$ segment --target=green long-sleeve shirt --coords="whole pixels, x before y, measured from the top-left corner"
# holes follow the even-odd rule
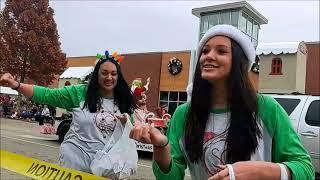
[[[156,162],[153,162],[153,170],[157,179],[174,180],[184,179],[185,174],[185,170],[188,165],[192,179],[198,180],[207,178],[216,172],[214,167],[215,163],[225,163],[224,148],[228,124],[230,120],[230,113],[228,110],[224,111],[214,110],[210,113],[205,132],[204,143],[204,162],[192,163],[189,160],[185,149],[183,137],[186,119],[186,114],[190,105],[186,103],[177,108],[170,122],[170,126],[167,135],[170,143],[171,153],[171,163],[169,171],[165,173],[160,169]],[[309,155],[302,145],[298,136],[293,127],[287,114],[281,106],[272,98],[268,96],[258,95],[258,116],[261,122],[262,130],[261,128],[262,135],[256,153],[251,156],[251,160],[258,160],[285,164],[291,171],[293,180],[310,179],[314,179],[314,170]],[[214,157],[211,153],[215,153]]]

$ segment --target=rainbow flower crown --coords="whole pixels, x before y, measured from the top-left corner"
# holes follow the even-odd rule
[[[106,50],[104,55],[102,55],[98,53],[96,56],[97,60],[96,63],[102,61],[102,60],[111,59],[115,60],[119,65],[123,60],[124,58],[124,56],[118,56],[118,53],[115,51],[111,56],[108,51],[109,50]]]

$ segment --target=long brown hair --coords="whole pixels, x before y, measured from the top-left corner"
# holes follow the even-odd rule
[[[227,140],[227,163],[233,163],[239,161],[249,160],[252,154],[255,152],[258,145],[258,139],[261,135],[257,118],[257,113],[258,109],[257,104],[257,96],[248,76],[248,71],[249,61],[240,46],[233,40],[231,40],[232,48],[232,65],[228,83],[229,88],[228,97],[228,105],[231,111],[231,122],[228,131]],[[194,79],[191,103],[187,116],[185,135],[185,145],[188,156],[192,163],[200,160],[203,154],[203,141],[205,128],[208,120],[212,103],[212,91],[214,91],[213,85],[201,77],[200,63],[198,61],[195,72]]]

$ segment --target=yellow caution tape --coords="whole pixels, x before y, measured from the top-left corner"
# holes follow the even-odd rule
[[[1,168],[3,168],[35,179],[58,180],[89,180],[106,179],[101,177],[75,170],[67,168],[62,167],[58,165],[49,163],[31,158],[20,155],[13,153],[7,151],[1,150]]]

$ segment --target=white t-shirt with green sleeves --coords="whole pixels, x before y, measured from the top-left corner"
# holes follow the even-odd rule
[[[207,123],[204,135],[203,152],[203,160],[197,163],[191,163],[188,157],[185,149],[183,137],[187,111],[190,104],[186,103],[178,107],[170,121],[170,126],[167,133],[170,144],[172,161],[169,171],[165,173],[161,171],[156,162],[153,162],[153,170],[157,179],[164,180],[179,180],[184,178],[186,166],[188,166],[192,179],[197,180],[207,179],[218,171],[217,165],[226,164],[226,139],[230,122],[231,113],[227,109],[223,110],[213,110],[210,114]],[[291,124],[288,115],[278,103],[272,98],[268,96],[258,95],[258,116],[262,134],[262,138],[258,142],[258,147],[256,152],[251,156],[251,160],[272,162],[285,164],[292,171],[292,179],[296,180],[309,179],[314,179],[314,172],[309,155],[302,145],[298,136]]]
[[[96,119],[103,115],[102,112],[90,113],[87,108],[83,108],[87,85],[75,85],[73,86],[67,86],[63,88],[55,89],[51,89],[34,85],[34,90],[33,101],[43,104],[48,104],[52,106],[71,110],[73,119],[69,130],[66,135],[64,140],[61,145],[60,150],[59,164],[62,166],[86,172],[91,173],[90,165],[97,151],[102,149],[108,141],[112,134],[114,129],[111,128],[113,121],[106,125],[111,126],[105,131],[101,131],[97,126]],[[113,99],[106,99],[104,98],[101,105],[105,112],[103,113],[114,112],[120,114],[118,106],[114,104]]]

